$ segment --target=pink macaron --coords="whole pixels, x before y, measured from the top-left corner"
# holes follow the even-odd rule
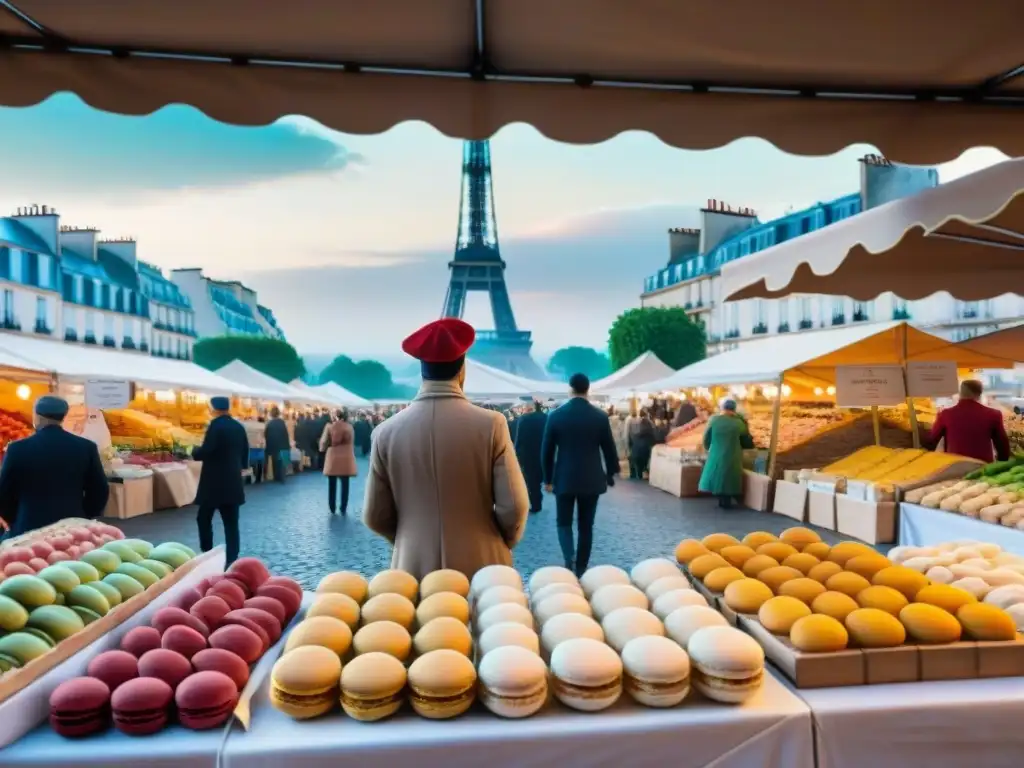
[[[151,625],[163,634],[169,627],[178,625],[191,627],[205,637],[209,636],[210,630],[208,626],[198,618],[187,611],[174,606],[160,609],[154,615],[151,621]]]
[[[194,628],[181,625],[170,626],[163,634],[161,640],[161,647],[178,652],[188,660],[201,650],[208,647],[206,638]]]
[[[131,629],[122,639],[120,645],[121,649],[139,658],[147,652],[161,646],[161,633],[155,628],[148,626],[141,626]]]

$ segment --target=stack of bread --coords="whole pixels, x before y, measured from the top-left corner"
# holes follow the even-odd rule
[[[796,527],[786,530],[778,537],[762,531],[749,534],[741,541],[727,534],[712,534],[701,540],[685,540],[677,546],[676,557],[710,592],[721,594],[726,606],[737,613],[755,616],[770,633],[786,636],[793,647],[802,652],[833,652],[851,647],[869,648],[896,647],[910,641],[919,644],[953,643],[963,638],[975,640],[1015,640],[1017,633],[1014,619],[997,603],[982,603],[979,584],[936,580],[922,573],[925,563],[914,563],[911,557],[902,566],[863,543],[846,541],[829,547],[812,530]]]

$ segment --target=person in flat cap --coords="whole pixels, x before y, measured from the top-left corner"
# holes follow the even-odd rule
[[[97,446],[94,442],[66,431],[62,425],[69,409],[68,403],[60,397],[49,395],[37,399],[34,409],[35,434],[10,444],[0,467],[0,518],[6,522],[13,537],[73,517],[92,519],[101,515],[106,507],[109,493],[108,483]]]
[[[402,350],[420,362],[423,384],[411,405],[382,423],[374,432],[363,509],[365,525],[394,544],[392,565],[419,578],[436,569],[453,569],[470,576],[486,565],[512,565],[512,550],[524,533],[529,506],[528,495],[505,417],[500,413],[475,406],[464,396],[465,356],[476,338],[472,327],[457,318],[445,318],[424,326],[403,341]]]
[[[243,471],[249,465],[249,443],[245,427],[230,415],[230,398],[219,396],[210,399],[212,418],[205,433],[202,445],[193,450],[191,458],[202,463],[196,501],[199,507],[197,518],[200,546],[203,552],[213,549],[213,515],[219,510],[224,531],[227,564],[233,563],[238,557],[240,549],[239,510],[245,502]]]

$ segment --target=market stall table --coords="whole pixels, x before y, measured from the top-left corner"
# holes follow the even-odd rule
[[[1024,555],[1024,531],[981,521],[964,515],[902,502],[900,506],[900,514],[898,544],[902,546],[932,546],[951,541],[964,540],[991,542],[1014,554]]]
[[[349,719],[340,712],[315,720],[295,722],[268,705],[269,675],[253,699],[251,730],[245,732],[237,725],[227,738],[222,761],[223,768],[274,768],[288,764],[361,768],[371,762],[396,768],[402,766],[458,768],[513,765],[649,766],[686,768],[784,765],[788,768],[813,767],[811,720],[807,707],[771,674],[766,674],[764,687],[756,697],[743,706],[714,705],[693,692],[680,707],[660,710],[643,708],[624,697],[615,707],[602,713],[577,713],[552,701],[539,715],[521,720],[504,720],[477,707],[464,717],[445,722],[420,719],[407,708],[391,720],[366,724]]]
[[[813,717],[818,768],[905,768],[912,765],[933,768],[995,767],[1019,765],[1024,748],[1024,733],[1020,726],[1024,719],[1024,685],[1019,677],[994,679],[926,682],[890,685],[802,690],[796,692],[810,706]]]

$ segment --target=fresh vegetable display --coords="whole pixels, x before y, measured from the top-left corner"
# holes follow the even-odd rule
[[[961,514],[988,522],[1024,530],[1024,456],[1016,455],[1009,460],[993,462],[969,473],[960,481],[944,481],[919,488],[905,494],[905,500],[922,506]]]
[[[131,409],[103,411],[103,415],[111,435],[112,442],[116,447],[139,451],[168,451],[178,446],[190,447],[199,444],[202,439],[189,431],[148,413]]]
[[[6,451],[8,445],[12,442],[29,436],[35,432],[23,417],[15,413],[4,410],[0,410],[0,455]]]

